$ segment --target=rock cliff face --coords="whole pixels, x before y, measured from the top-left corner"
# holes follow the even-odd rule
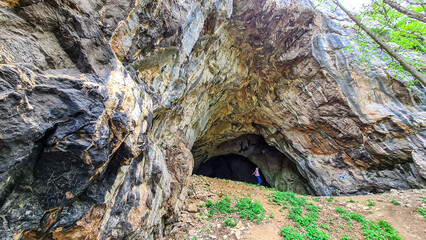
[[[283,174],[292,163],[314,193],[322,195],[379,192],[394,188],[403,189],[425,187],[426,172],[425,91],[420,85],[409,89],[384,70],[381,61],[367,70],[358,65],[358,53],[344,51],[350,40],[339,22],[345,21],[343,15],[316,8],[307,0],[133,0],[129,1],[107,0],[19,0],[2,0],[0,11],[0,239],[152,239],[164,236],[164,227],[175,220],[186,196],[186,182],[193,169],[214,156],[231,153],[244,155],[242,148],[228,143],[247,143],[246,133],[260,135],[270,147],[280,152],[288,165],[269,162],[253,149],[246,153],[280,189],[286,189],[289,174]]]

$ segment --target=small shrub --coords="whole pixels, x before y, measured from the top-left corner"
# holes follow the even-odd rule
[[[244,219],[255,221],[258,223],[265,218],[265,210],[259,201],[254,201],[249,198],[245,198],[235,199],[233,205],[231,199],[227,196],[223,199],[219,199],[215,204],[211,200],[206,201],[205,207],[209,208],[209,213],[208,217],[212,217],[216,212],[223,214],[227,214],[237,212],[243,220]]]
[[[368,208],[369,206],[370,208],[375,206],[377,204],[375,202],[369,199],[367,199],[368,204]]]
[[[329,202],[332,202],[334,198],[332,197],[331,197],[327,198],[328,203]]]
[[[289,226],[286,227],[285,227],[280,231],[280,235],[284,237],[284,239],[300,240],[304,240],[304,234],[299,232],[298,230]]]
[[[362,225],[364,237],[368,240],[384,239],[391,240],[402,240],[402,237],[400,237],[394,228],[389,225],[386,221],[382,220],[378,220],[377,222],[372,220],[366,220]]]
[[[320,227],[326,230],[330,230],[330,229],[328,225],[329,224],[319,224],[319,228]]]
[[[227,226],[231,227],[231,228],[236,226],[237,224],[237,219],[236,221],[235,217],[231,217],[233,218],[229,218],[225,220],[224,225]]]
[[[426,220],[426,208],[417,208],[417,212],[420,213]]]
[[[399,202],[393,199],[390,201],[390,202],[395,205],[401,205]]]
[[[342,234],[344,235],[341,235],[341,240],[349,240],[354,239],[346,234]]]
[[[307,202],[306,197],[301,197],[295,196],[294,192],[275,192],[269,196],[275,204],[283,206],[283,208],[289,209],[289,213],[287,218],[294,220],[295,226],[299,228],[304,228],[304,232],[300,232],[297,230],[289,226],[282,229],[279,233],[286,239],[295,239],[328,240],[329,236],[324,232],[317,229],[317,223],[321,209],[312,203]],[[319,202],[319,198],[314,198],[318,199]]]
[[[335,209],[339,214],[340,217],[348,221],[353,220],[358,221],[356,222],[362,223],[366,220],[365,219],[364,217],[360,215],[355,212],[348,211],[343,209],[339,207],[335,207]]]

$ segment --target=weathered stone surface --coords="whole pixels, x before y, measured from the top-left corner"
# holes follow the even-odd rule
[[[209,155],[214,156],[220,155],[216,161],[214,157],[209,160],[212,164],[226,165],[223,160],[227,160],[222,155],[230,154],[230,158],[237,158],[228,164],[229,173],[224,175],[236,176],[236,180],[247,182],[257,183],[257,179],[251,175],[257,165],[260,168],[262,175],[269,184],[282,191],[292,191],[301,194],[313,193],[303,176],[301,176],[295,164],[283,154],[273,147],[269,146],[261,136],[248,134],[222,143],[212,150]],[[202,166],[196,166],[196,174],[212,177],[214,174],[209,174],[209,170],[214,170],[214,166],[210,166],[207,170],[205,164]],[[238,156],[242,156],[254,163],[253,165],[244,166],[242,160],[238,161]],[[224,166],[217,166],[219,170],[223,171]],[[227,177],[220,177],[227,179],[234,179]],[[201,164],[201,162],[196,163]]]
[[[398,189],[425,187],[425,89],[421,86],[407,88],[384,69],[381,61],[366,70],[358,64],[358,51],[348,52],[343,48],[350,44],[347,31],[337,23],[345,20],[343,14],[315,8],[309,1],[271,0],[189,0],[81,1],[77,0],[59,1],[22,0],[13,8],[0,6],[0,213],[0,238],[107,239],[151,239],[163,236],[164,225],[177,219],[187,191],[186,182],[193,169],[211,157],[240,150],[220,147],[246,134],[260,134],[269,146],[276,148],[296,167],[315,194],[357,194]],[[274,162],[262,161],[254,149],[250,155],[275,185],[284,184],[291,171],[283,165],[278,171]]]

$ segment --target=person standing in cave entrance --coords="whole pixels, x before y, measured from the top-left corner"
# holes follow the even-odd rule
[[[260,177],[259,171],[257,170],[259,170],[257,167],[252,175],[255,175],[257,177],[258,181],[258,185],[260,186],[262,182],[261,178]]]

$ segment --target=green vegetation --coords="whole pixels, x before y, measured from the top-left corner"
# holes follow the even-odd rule
[[[426,197],[422,197],[422,202],[425,203],[426,203]]]
[[[320,220],[320,215],[323,208],[315,205],[315,201],[320,201],[318,197],[311,198],[313,202],[309,202],[309,198],[302,196],[298,196],[292,192],[287,192],[273,191],[268,196],[270,204],[281,206],[280,211],[288,210],[287,219],[291,219],[293,223],[282,228],[279,233],[284,239],[301,240],[329,240],[332,234],[339,234],[335,237],[346,240],[353,239],[351,232],[356,227],[361,227],[364,238],[368,240],[398,240],[402,239],[393,227],[383,220],[368,220],[363,216],[355,212],[349,211],[339,207],[335,207],[338,216],[347,221],[339,220],[334,220],[330,217]],[[216,214],[221,214],[224,220],[223,225],[233,228],[238,225],[238,221],[237,216],[244,220],[248,220],[253,221],[259,224],[265,217],[266,212],[262,205],[257,201],[253,201],[250,197],[236,198],[232,199],[226,196],[215,201],[206,201],[205,206],[208,210],[208,214],[203,214],[210,219]],[[426,208],[419,208],[418,212],[426,218]],[[377,204],[370,199],[366,200],[370,208]],[[274,218],[274,213],[268,213],[267,218]],[[325,199],[331,203],[335,198],[329,197]],[[400,203],[392,199],[390,202],[396,205]],[[200,232],[210,232],[208,228],[204,230]],[[203,216],[202,211],[196,215]],[[356,202],[351,199],[347,202]],[[218,217],[215,221],[221,220]],[[325,207],[328,208],[330,204]]]
[[[394,228],[389,225],[386,221],[382,220],[378,220],[377,222],[372,220],[366,220],[362,225],[364,236],[367,240],[374,240],[378,239],[389,240],[402,240],[402,237],[400,237]]]
[[[229,218],[225,220],[224,224],[225,226],[234,227],[236,226],[238,222],[237,221],[235,218],[236,217],[231,217],[233,218]]]
[[[285,227],[280,231],[280,235],[287,239],[306,239],[325,240],[329,240],[329,235],[322,231],[317,229],[317,222],[319,218],[320,208],[309,202],[303,197],[298,197],[292,192],[275,192],[270,195],[270,200],[272,203],[282,205],[284,208],[289,209],[289,215],[286,217],[293,220],[295,225],[299,229],[304,229],[304,232],[300,232],[296,229],[290,226]]]
[[[330,230],[330,228],[328,224],[319,224],[319,228],[320,227],[326,230]]]
[[[393,199],[390,201],[390,202],[395,205],[401,205],[399,202]]]
[[[350,203],[354,203],[356,202],[352,199],[351,199],[346,202]]]
[[[368,204],[368,208],[369,206],[370,208],[376,205],[377,204],[373,201],[369,199],[367,199]]]
[[[366,69],[370,68],[375,58],[379,58],[387,62],[387,67],[395,72],[394,77],[403,80],[408,76],[413,76],[415,80],[410,80],[407,86],[410,87],[416,82],[421,82],[425,87],[426,83],[424,57],[426,50],[426,23],[423,12],[425,6],[422,0],[377,0],[373,1],[362,9],[360,13],[356,14],[348,10],[337,0],[333,0],[334,5],[332,8],[338,7],[345,12],[354,23],[345,27],[353,29],[356,33],[352,38],[362,54],[359,61],[364,64]],[[351,50],[354,46],[347,46],[344,50]],[[316,0],[321,4],[325,0]],[[417,15],[423,15],[419,18],[414,17]]]
[[[362,223],[366,220],[365,219],[364,217],[360,215],[355,212],[351,212],[343,209],[339,207],[335,207],[335,209],[339,214],[340,217],[346,220],[351,221],[349,220],[354,220],[360,223]]]
[[[417,208],[417,212],[420,213],[426,220],[426,208]]]
[[[354,239],[346,234],[343,234],[341,237],[342,240],[349,240]]]
[[[241,198],[239,199],[235,198],[233,202],[227,195],[225,198],[217,200],[215,204],[212,201],[208,200],[205,205],[209,210],[208,217],[212,217],[216,212],[223,214],[238,213],[241,218],[253,221],[260,223],[265,217],[265,210],[262,205],[258,201],[254,201],[249,198]]]
[[[340,214],[340,218],[341,217],[349,222],[353,220],[362,224],[363,233],[365,238],[369,240],[400,240],[402,239],[397,233],[395,229],[389,225],[386,221],[382,220],[375,221],[371,220],[367,220],[362,216],[354,212],[348,211],[338,207],[335,207],[336,211]]]

